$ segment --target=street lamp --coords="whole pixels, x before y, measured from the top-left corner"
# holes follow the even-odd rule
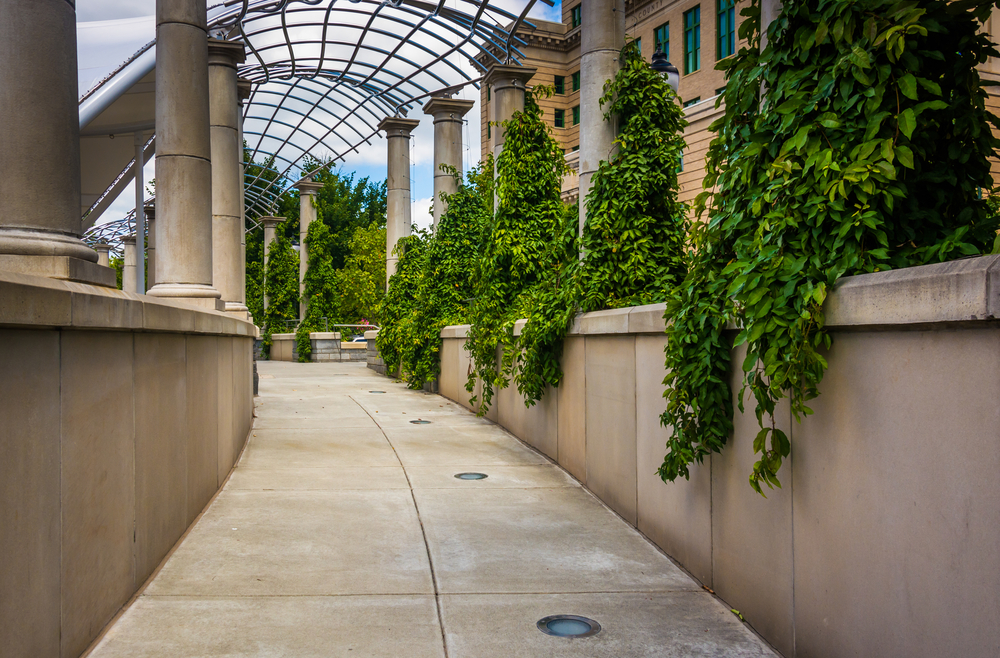
[[[667,83],[676,93],[679,85],[679,72],[677,68],[669,62],[666,54],[657,49],[652,56],[651,68],[664,77]]]

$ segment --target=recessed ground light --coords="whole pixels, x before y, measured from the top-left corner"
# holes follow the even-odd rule
[[[384,394],[385,392],[386,391],[376,390],[370,390],[369,393],[374,394]]]
[[[461,480],[482,480],[488,477],[486,474],[473,472],[458,473],[454,477]]]
[[[418,419],[419,420],[413,420],[409,422],[412,424],[431,424],[431,421]]]
[[[537,622],[538,629],[544,633],[551,636],[576,638],[593,636],[601,631],[601,627],[598,622],[584,617],[573,615],[556,615],[543,618]]]

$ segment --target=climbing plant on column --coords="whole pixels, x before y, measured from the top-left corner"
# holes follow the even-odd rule
[[[264,313],[265,319],[265,326],[263,334],[263,350],[269,355],[272,333],[281,333],[285,331],[286,321],[298,319],[299,285],[299,256],[292,248],[290,241],[283,234],[279,234],[270,246],[266,271],[265,292],[270,302]]]
[[[536,97],[551,95],[551,88],[537,87],[525,93],[524,110],[517,112],[501,126],[505,133],[503,150],[497,160],[496,192],[498,203],[492,225],[484,238],[482,255],[478,260],[473,280],[474,298],[469,310],[471,326],[465,348],[471,355],[473,370],[466,384],[467,390],[472,394],[478,381],[482,382],[482,396],[472,396],[473,404],[479,403],[479,414],[486,414],[496,389],[509,385],[515,350],[504,350],[501,365],[496,361],[500,345],[514,345],[513,327],[516,320],[525,316],[529,310],[532,289],[544,279],[553,240],[559,234],[565,212],[560,194],[562,176],[568,171],[562,151],[544,121]]]
[[[306,237],[307,269],[304,282],[303,300],[306,305],[306,312],[296,331],[297,354],[299,362],[309,362],[311,358],[310,332],[322,331],[329,324],[337,323],[341,302],[341,294],[337,274],[333,267],[331,252],[331,232],[324,222],[314,221],[309,226]]]
[[[380,328],[377,340],[379,352],[386,366],[387,373],[394,373],[398,371],[415,333],[412,327],[419,290],[420,276],[428,237],[425,231],[417,229],[411,235],[402,238],[396,243],[393,253],[399,256],[395,273],[390,277],[387,290],[379,309]]]
[[[727,321],[736,325],[735,347],[745,345],[739,406],[749,390],[761,430],[753,444],[760,457],[749,478],[755,491],[780,485],[776,474],[791,448],[788,437],[774,425],[775,404],[787,397],[795,418],[812,413],[806,403],[817,396],[832,338],[824,327],[823,302],[840,276],[936,262],[990,250],[995,226],[979,191],[992,186],[989,160],[997,143],[990,130],[998,121],[985,110],[986,95],[975,66],[996,54],[967,3],[936,1],[857,0],[853,2],[785,0],[781,15],[768,29],[768,46],[759,53],[759,2],[751,3],[739,32],[750,44],[718,67],[726,70],[725,115],[712,126],[717,133],[707,154],[705,188],[697,203],[709,220],[695,235],[697,254],[688,276],[669,301],[666,358],[668,407],[661,420],[673,429],[660,475],[666,480],[688,475],[688,465],[723,447],[732,428],[731,394],[728,383],[729,345],[722,333]]]
[[[577,267],[576,217],[570,218],[552,252],[546,281],[537,291],[517,346],[521,349],[515,380],[528,405],[542,398],[546,386],[558,386],[562,376],[560,360],[565,337],[577,312],[664,302],[670,290],[682,280],[686,272],[685,243],[688,228],[687,209],[678,199],[677,169],[684,146],[683,131],[687,124],[676,94],[642,57],[636,41],[627,42],[620,54],[621,69],[612,80],[606,82],[601,100],[605,120],[620,125],[611,159],[601,161],[586,200],[587,215],[582,238],[583,260]]]

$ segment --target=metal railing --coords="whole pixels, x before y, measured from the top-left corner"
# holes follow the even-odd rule
[[[352,329],[350,333],[351,337],[362,336],[367,331],[376,331],[380,329],[379,325],[369,324],[357,324],[329,323],[328,317],[322,317],[325,332],[336,331],[340,328],[345,328]],[[300,320],[294,319],[284,321],[286,333],[293,333],[299,328]],[[342,340],[348,332],[341,331]],[[360,333],[353,330],[355,329],[361,329]]]

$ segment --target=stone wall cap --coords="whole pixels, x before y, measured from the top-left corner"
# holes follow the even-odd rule
[[[444,327],[441,332],[441,338],[467,338],[468,334],[471,329],[471,325],[465,324],[467,325],[453,325]]]
[[[0,271],[0,326],[12,327],[102,329],[129,331],[249,336],[256,335],[256,328],[252,323],[237,319],[223,312],[202,309],[184,304],[183,300],[159,298],[80,283]]]
[[[272,340],[294,340],[296,335],[295,333],[271,333]]]
[[[364,334],[364,338],[367,340],[372,340],[377,339],[378,333],[379,333],[378,329],[373,331],[366,331]]]
[[[310,332],[310,340],[339,340],[341,336],[340,332]]]

